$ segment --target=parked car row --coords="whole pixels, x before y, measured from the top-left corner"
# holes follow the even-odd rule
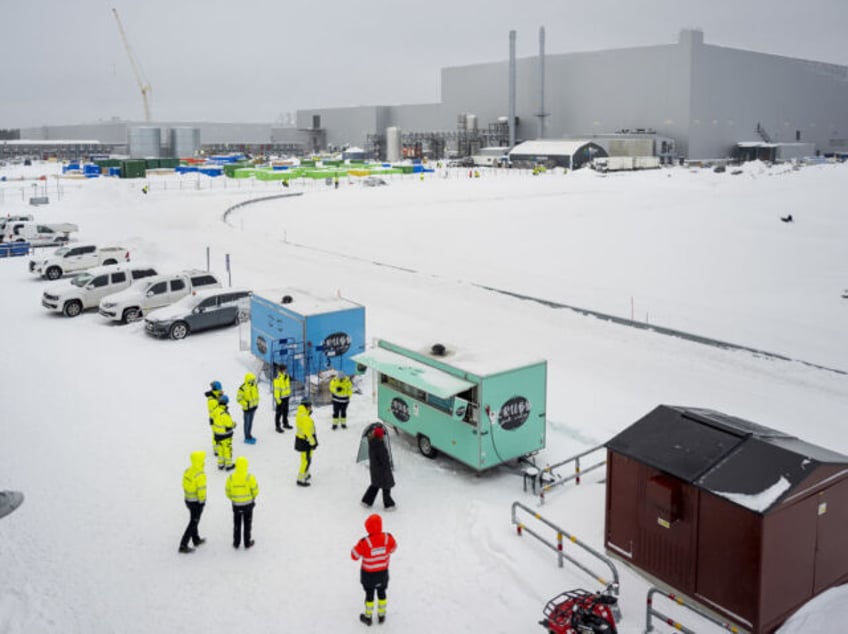
[[[145,331],[153,336],[182,339],[194,332],[241,323],[249,319],[251,290],[243,289],[225,289],[216,275],[211,272],[193,269],[163,275],[156,267],[129,262],[129,251],[121,247],[99,248],[95,245],[74,245],[58,249],[47,258],[29,262],[29,272],[54,281],[68,273],[78,272],[69,280],[55,281],[43,291],[41,302],[46,309],[73,318],[88,309],[95,309],[106,320],[127,323],[145,319]]]

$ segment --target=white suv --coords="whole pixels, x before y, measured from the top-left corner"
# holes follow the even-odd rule
[[[145,265],[127,263],[95,267],[80,273],[69,281],[58,282],[49,286],[42,295],[42,305],[49,310],[62,313],[69,317],[75,317],[85,309],[97,307],[104,297],[127,288],[136,281],[154,276],[158,273],[155,268]]]
[[[160,307],[170,305],[195,290],[207,288],[220,288],[222,285],[216,276],[208,271],[190,270],[182,272],[148,278],[123,291],[104,297],[99,304],[99,314],[108,319],[125,323],[139,320],[149,311]]]

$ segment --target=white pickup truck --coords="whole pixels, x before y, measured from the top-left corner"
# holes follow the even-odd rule
[[[99,248],[95,245],[87,244],[74,244],[57,249],[49,256],[45,258],[36,258],[29,261],[29,269],[31,273],[54,281],[67,274],[82,271],[96,266],[114,264],[124,261],[129,261],[130,257],[129,251],[123,247],[116,246]]]
[[[143,280],[127,289],[104,297],[99,304],[99,314],[108,319],[125,323],[140,320],[147,312],[160,307],[170,305],[193,291],[208,288],[220,288],[221,284],[217,277],[210,272],[198,270],[190,270],[177,273],[156,276]]]
[[[116,293],[143,279],[157,275],[156,268],[147,265],[131,263],[121,263],[91,268],[75,276],[69,281],[56,282],[48,286],[42,296],[41,303],[46,309],[63,314],[68,317],[75,317],[85,309],[98,307],[100,302],[105,296]]]
[[[61,223],[41,224],[31,221],[16,221],[6,223],[3,233],[3,242],[29,242],[33,247],[50,246],[58,246],[68,242],[70,233],[78,231],[78,226],[71,223]]]

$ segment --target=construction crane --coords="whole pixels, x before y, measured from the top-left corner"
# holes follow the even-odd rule
[[[145,122],[151,122],[149,100],[149,96],[152,90],[150,84],[144,77],[135,58],[130,45],[123,28],[120,18],[116,9],[112,8],[122,40],[129,58],[133,72],[142,96],[145,118]]]

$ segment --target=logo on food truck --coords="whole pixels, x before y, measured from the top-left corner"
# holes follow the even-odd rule
[[[256,347],[258,351],[261,355],[265,355],[268,349],[267,344],[263,336],[258,336],[256,340]]]
[[[521,396],[515,396],[504,403],[499,410],[497,420],[502,429],[507,430],[513,430],[523,425],[527,420],[530,414],[531,406],[529,400]]]
[[[402,399],[396,397],[391,400],[390,409],[393,415],[401,422],[408,422],[410,418],[410,414],[408,404]]]
[[[322,346],[324,353],[328,357],[341,355],[345,353],[349,350],[351,343],[351,337],[346,333],[338,332],[326,336],[323,341]]]

